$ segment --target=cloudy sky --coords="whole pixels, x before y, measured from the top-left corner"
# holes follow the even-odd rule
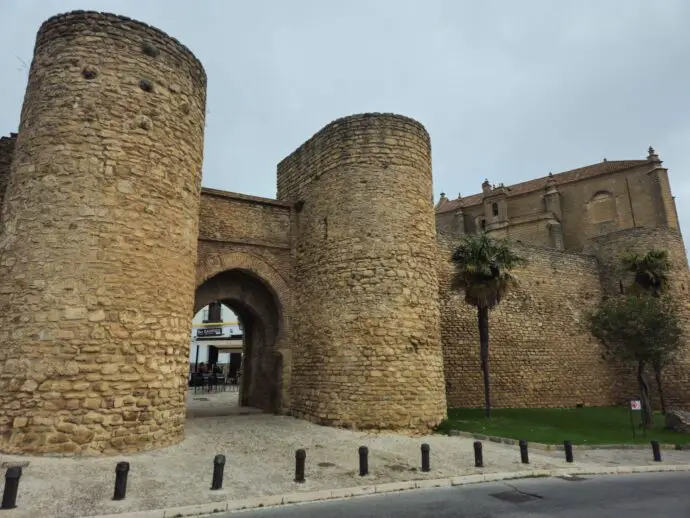
[[[30,64],[35,34],[42,21],[54,14],[75,9],[93,9],[123,14],[161,28],[187,45],[205,65],[209,78],[208,114],[204,170],[204,186],[270,197],[276,195],[275,164],[332,119],[350,114],[371,111],[397,112],[419,119],[432,135],[436,200],[442,191],[453,197],[479,192],[482,179],[509,184],[601,161],[645,158],[649,144],[654,146],[669,169],[683,228],[690,226],[690,152],[682,149],[690,140],[690,31],[690,3],[686,0],[473,0],[200,0],[196,2],[173,0],[0,0],[0,134],[16,131],[27,75],[23,63]]]

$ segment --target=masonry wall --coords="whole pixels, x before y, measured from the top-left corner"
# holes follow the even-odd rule
[[[294,316],[292,305],[292,287],[293,279],[291,249],[292,205],[276,200],[220,191],[204,188],[201,195],[195,311],[215,300],[226,300],[245,325],[245,343],[250,343],[252,351],[246,351],[245,368],[251,369],[252,377],[244,376],[249,385],[242,392],[245,402],[273,412],[289,413],[290,409],[290,380],[292,361],[292,323]]]
[[[0,214],[2,213],[3,201],[10,173],[10,168],[16,142],[17,134],[13,134],[8,137],[0,137]]]
[[[0,338],[3,366],[0,376],[0,450],[15,453],[95,454],[141,451],[180,442],[184,436],[189,346],[195,277],[206,88],[205,71],[190,51],[164,33],[136,21],[113,15],[79,11],[48,19],[38,32],[1,224],[0,273]]]
[[[490,231],[489,235],[498,239],[507,238],[513,241],[541,247],[553,247],[552,241],[548,225],[548,219],[533,217],[520,217],[510,221],[510,225],[500,229]]]
[[[565,249],[577,252],[582,251],[590,238],[627,228],[665,226],[678,228],[675,206],[671,193],[666,170],[651,161],[635,167],[556,185],[561,197],[562,217],[561,222]],[[545,215],[544,190],[538,189],[522,194],[509,196],[507,200],[510,225],[503,234],[515,241],[520,240],[526,243],[541,246],[550,246],[549,231],[544,222],[535,221],[528,223],[524,222]],[[476,231],[475,219],[485,213],[483,203],[462,208],[468,222],[467,231],[471,233]],[[453,230],[452,212],[439,214],[439,227],[448,233]]]
[[[218,273],[226,269],[242,267],[252,269],[265,283],[272,284],[272,278],[265,278],[260,263],[273,270],[289,284],[292,278],[291,259],[291,205],[281,201],[203,188],[201,197],[199,217],[198,256],[197,262],[200,272],[197,276],[199,283],[207,279],[209,273]],[[246,257],[250,265],[229,263],[221,264],[229,254],[235,257]],[[269,286],[275,290],[278,286]],[[284,305],[288,301],[281,301]]]
[[[514,271],[520,285],[490,313],[490,367],[492,375],[493,405],[497,407],[573,407],[579,404],[599,406],[617,404],[629,394],[621,386],[620,368],[602,360],[600,344],[590,335],[584,316],[601,300],[598,265],[596,257],[562,252],[552,249],[515,244],[515,250],[528,260],[528,264]],[[483,403],[483,388],[480,364],[476,310],[466,305],[462,293],[449,290],[453,266],[450,260],[453,240],[443,235],[439,239],[439,275],[441,298],[441,316],[447,398],[450,407],[481,407]]]
[[[620,283],[628,287],[633,281],[633,274],[621,270],[620,265],[621,257],[630,252],[645,253],[652,249],[662,249],[668,252],[672,267],[668,289],[668,293],[676,303],[688,344],[680,353],[675,362],[664,371],[665,394],[669,407],[677,406],[686,408],[690,406],[690,274],[685,247],[680,232],[676,229],[665,227],[656,228],[636,228],[623,230],[592,240],[586,249],[596,255],[601,265],[601,282],[604,292],[609,295],[620,294]],[[656,386],[650,382],[651,394],[656,397]],[[633,384],[632,372],[626,377],[629,385]],[[650,380],[654,379],[650,370]]]
[[[387,114],[367,114],[342,118],[328,125],[278,165],[278,198],[296,204],[293,247],[295,275],[295,325],[292,402],[293,414],[319,423],[360,428],[407,429],[427,429],[438,424],[446,414],[440,338],[437,277],[435,268],[429,268],[436,260],[430,145],[428,133],[420,124],[408,118]]]
[[[203,188],[201,197],[200,212],[199,239],[205,240],[244,243],[249,245],[286,247],[290,247],[290,221],[291,205],[270,199]]]

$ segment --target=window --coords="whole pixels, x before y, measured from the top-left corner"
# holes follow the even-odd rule
[[[499,215],[499,208],[497,203],[493,203],[492,206],[492,214],[495,218],[496,217]]]
[[[486,228],[486,220],[482,218],[480,222],[480,223],[482,230],[485,230]]]
[[[202,319],[207,322],[209,314],[209,310],[208,307],[204,309],[203,310]]]

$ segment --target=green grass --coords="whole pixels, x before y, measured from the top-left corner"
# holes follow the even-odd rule
[[[542,409],[498,409],[492,410],[491,418],[485,419],[483,409],[448,409],[448,419],[439,425],[438,432],[443,433],[455,430],[530,441],[547,444],[561,444],[565,440],[570,440],[574,444],[622,444],[647,443],[651,440],[669,444],[690,444],[690,434],[673,432],[664,429],[664,416],[655,412],[653,428],[646,431],[646,437],[638,426],[640,421],[640,412],[634,412],[636,428],[636,437],[633,441],[628,407],[600,407],[595,408]]]

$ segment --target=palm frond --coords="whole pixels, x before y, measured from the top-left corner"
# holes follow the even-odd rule
[[[496,240],[482,233],[474,235],[466,235],[453,251],[452,260],[456,269],[451,285],[454,290],[464,290],[467,304],[478,307],[491,309],[498,305],[505,296],[516,283],[515,277],[510,272],[514,268],[527,262],[514,251],[507,240]]]
[[[660,295],[665,289],[668,282],[668,278],[671,267],[671,263],[665,250],[653,249],[644,254],[636,253],[629,253],[621,259],[621,265],[624,270],[633,273],[635,277],[635,284],[644,290],[649,291],[656,295]]]

